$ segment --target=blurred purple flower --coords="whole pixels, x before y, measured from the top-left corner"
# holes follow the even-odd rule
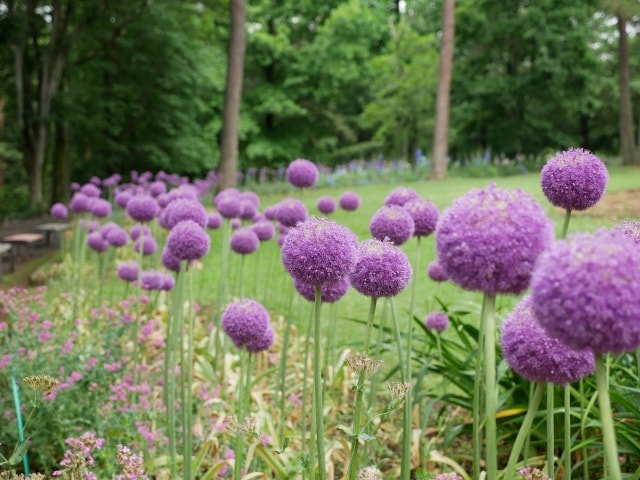
[[[449,317],[443,312],[438,311],[434,311],[429,313],[425,318],[425,325],[427,329],[434,330],[439,332],[443,332],[448,328],[450,324]]]
[[[342,209],[346,211],[354,211],[358,209],[361,203],[361,199],[359,195],[355,192],[351,191],[345,191],[339,198],[339,204]]]
[[[250,227],[245,227],[237,230],[232,234],[230,241],[231,249],[235,252],[242,255],[253,253],[259,247],[260,241],[256,233]]]
[[[409,212],[414,221],[415,227],[414,236],[430,236],[435,230],[439,216],[439,210],[437,206],[430,201],[420,198],[416,198],[405,203],[402,208]]]
[[[295,187],[300,188],[305,188],[313,186],[318,181],[319,173],[317,166],[312,162],[306,159],[296,159],[289,164],[286,171],[286,177],[288,182]]]
[[[238,348],[242,348],[251,342],[259,342],[271,327],[270,322],[270,317],[266,309],[259,303],[252,299],[244,298],[230,303],[225,309],[222,315],[222,326],[224,331]]]
[[[392,190],[385,199],[384,204],[386,206],[398,206],[402,207],[408,202],[412,200],[421,198],[419,194],[416,191],[409,187],[403,186],[399,186]]]
[[[148,222],[154,219],[159,212],[159,208],[155,199],[149,195],[143,194],[139,194],[130,199],[126,207],[127,213],[134,221],[141,222]]]
[[[63,219],[67,218],[68,214],[68,210],[66,206],[62,203],[58,202],[52,205],[50,211],[50,215],[55,218],[62,219]]]
[[[414,220],[409,212],[401,207],[396,205],[382,207],[376,211],[371,219],[369,227],[371,234],[375,239],[382,241],[388,238],[394,245],[401,245],[411,238],[415,230]]]
[[[139,264],[135,261],[125,261],[127,262],[120,263],[117,268],[117,273],[120,278],[125,281],[132,282],[136,280],[138,276],[139,270]]]
[[[276,213],[276,218],[281,224],[289,227],[293,227],[300,222],[304,222],[308,216],[308,211],[305,205],[300,200],[292,198],[287,198],[278,203]]]
[[[317,207],[320,212],[325,215],[329,215],[335,211],[337,207],[336,202],[331,196],[324,196],[319,199],[317,203]]]
[[[262,220],[253,224],[251,227],[258,237],[261,242],[270,240],[274,236],[275,228],[273,224],[267,220]]]
[[[447,281],[451,278],[449,276],[440,263],[437,259],[436,259],[429,263],[427,270],[427,273],[430,279],[437,282],[442,282]]]
[[[177,224],[168,234],[166,245],[171,254],[181,260],[194,260],[202,258],[209,251],[210,245],[210,239],[208,234],[202,227],[192,220],[186,220]]]
[[[334,303],[344,296],[348,291],[351,285],[348,277],[344,277],[344,278],[335,283],[327,283],[321,286],[321,301],[324,303]],[[302,282],[298,279],[294,279],[294,285],[299,294],[305,299],[310,302],[315,302],[315,286]]]

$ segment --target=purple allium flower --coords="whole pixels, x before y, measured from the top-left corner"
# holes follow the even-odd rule
[[[437,259],[436,259],[429,263],[427,270],[427,273],[430,279],[437,282],[442,282],[447,281],[451,278],[449,276],[440,263]]]
[[[443,332],[448,328],[450,323],[449,318],[444,312],[435,311],[429,313],[425,318],[425,325],[427,329],[434,330],[439,332]]]
[[[238,218],[233,218],[232,220],[231,218],[230,225],[232,230],[236,230],[240,228],[242,225],[242,223],[240,219]]]
[[[532,271],[537,258],[553,241],[553,226],[541,207],[529,194],[520,189],[514,190],[499,189],[494,183],[483,189],[474,189],[456,200],[440,217],[436,231],[437,258],[453,282],[468,290],[478,290],[489,294],[506,293],[520,294],[529,286]]]
[[[554,205],[569,210],[584,210],[590,208],[598,202],[604,193],[608,179],[608,173],[605,165],[600,159],[587,150],[577,148],[565,151],[558,154],[547,162],[541,171],[541,186],[546,197]]]
[[[109,244],[103,237],[99,231],[95,231],[90,233],[87,237],[87,245],[93,250],[100,253],[106,251],[109,245]]]
[[[275,333],[273,328],[270,323],[267,328],[262,335],[258,336],[251,340],[246,343],[246,348],[249,352],[253,353],[257,353],[268,350],[272,346],[274,342],[275,337]]]
[[[242,212],[242,207],[240,203],[240,192],[235,189],[225,189],[218,193],[214,199],[214,204],[219,213],[225,218],[238,218]]]
[[[241,211],[239,217],[245,220],[252,220],[257,213],[257,207],[255,204],[253,199],[248,198],[244,198],[243,199],[241,195],[240,201]]]
[[[128,203],[133,197],[133,193],[129,190],[123,190],[115,193],[115,203],[121,208],[126,209]]]
[[[91,209],[90,207],[91,212],[95,217],[99,218],[103,218],[108,217],[111,213],[112,208],[110,202],[105,199],[99,198],[95,198],[91,204]]]
[[[92,176],[91,178],[90,176],[89,183],[90,183],[98,187],[102,184],[102,183],[101,179],[97,176]]]
[[[351,191],[345,191],[339,198],[339,204],[342,209],[346,211],[354,211],[358,209],[361,203],[361,199],[359,195],[355,192]]]
[[[563,344],[560,340],[550,337],[537,321],[532,308],[531,296],[527,295],[516,306],[513,311],[504,322],[501,329],[501,343],[504,357],[512,370],[528,380],[534,382],[549,382],[559,385],[567,385],[593,373],[595,368],[595,360],[592,350],[575,350]]]
[[[50,211],[50,215],[55,218],[62,219],[67,218],[68,214],[68,210],[67,208],[63,203],[57,202],[52,205]]]
[[[414,221],[415,227],[414,236],[430,236],[435,230],[439,215],[439,210],[437,206],[430,201],[420,198],[416,198],[405,203],[405,204],[401,207],[409,212]]]
[[[295,187],[300,188],[304,188],[313,186],[318,181],[319,173],[317,166],[311,161],[304,159],[296,159],[290,163],[286,170],[286,177],[289,183]]]
[[[167,269],[175,272],[179,272],[180,268],[180,259],[171,253],[166,246],[163,249],[161,258],[161,262]]]
[[[120,278],[125,281],[132,282],[137,280],[139,270],[139,266],[137,262],[133,261],[128,261],[119,264],[117,268],[117,273]]]
[[[95,185],[91,183],[89,183],[84,185],[80,188],[80,192],[86,196],[91,198],[95,198],[100,197],[101,192],[100,188]]]
[[[99,229],[100,232],[102,236],[106,239],[109,232],[113,229],[117,228],[121,228],[116,222],[112,221],[108,221],[102,225]]]
[[[348,291],[351,285],[348,277],[344,277],[344,278],[335,283],[327,283],[321,286],[321,301],[324,303],[334,303],[344,296]],[[296,279],[294,279],[294,285],[299,294],[305,299],[310,302],[315,302],[315,286],[307,284]]]
[[[222,223],[222,217],[219,213],[215,212],[207,215],[207,223],[206,227],[210,229],[218,229],[221,227]]]
[[[640,250],[632,240],[620,233],[601,229],[592,234],[583,233],[570,236],[568,241],[556,241],[538,260],[531,281],[533,311],[540,324],[550,335],[575,349],[590,349],[597,354],[609,352],[617,353],[633,350],[640,345],[640,259]]]
[[[334,212],[337,208],[336,201],[330,196],[323,196],[318,200],[317,205],[318,210],[323,214],[328,215]]]
[[[162,289],[164,282],[164,274],[160,272],[153,270],[149,270],[141,272],[140,277],[140,284],[142,289],[147,290],[153,290],[157,291]]]
[[[415,230],[415,226],[414,221],[410,213],[399,206],[394,205],[390,206],[383,206],[373,215],[369,226],[371,234],[374,238],[382,241],[387,237],[394,245],[401,245],[411,238]]]
[[[298,223],[306,220],[308,216],[308,211],[305,205],[300,200],[292,198],[286,198],[277,205],[276,216],[278,222],[285,226],[292,227]]]
[[[355,265],[350,275],[350,280],[353,287],[363,295],[376,298],[397,296],[407,285],[413,272],[409,260],[403,250],[389,242],[373,239],[364,241],[360,244],[357,252]]]
[[[146,256],[150,255],[156,252],[158,247],[156,240],[150,235],[144,235],[143,237],[139,237],[135,240],[133,245],[134,251],[140,253],[142,247],[142,255]]]
[[[256,208],[256,209],[259,208],[260,204],[260,198],[258,194],[252,191],[246,191],[240,193],[241,200],[247,200],[251,202]]]
[[[225,309],[222,315],[222,326],[224,331],[238,348],[243,348],[250,342],[260,341],[265,333],[270,327],[270,317],[266,309],[259,303],[252,299],[244,298],[235,301],[229,304]]]
[[[166,193],[167,191],[167,187],[165,182],[161,181],[153,181],[149,186],[149,193],[154,197],[158,197],[158,196]]]
[[[122,178],[119,174],[114,174],[102,181],[102,185],[105,187],[110,188],[115,186],[120,182]]]
[[[79,223],[79,225],[80,229],[84,230],[90,233],[94,232],[100,229],[100,224],[99,222],[95,220],[82,219]]]
[[[266,219],[272,221],[276,220],[277,212],[277,205],[272,205],[267,207],[266,207],[263,213],[264,213]]]
[[[640,245],[640,221],[623,221],[623,222],[612,227],[612,231],[620,233],[632,239],[636,244],[636,245]]]
[[[175,281],[174,276],[168,273],[163,275],[163,280],[161,290],[170,291],[175,287]]]
[[[322,285],[326,283],[335,283],[349,274],[354,264],[358,241],[356,235],[349,229],[325,218],[311,217],[288,232],[282,246],[282,261],[286,269],[293,278],[311,285]]]
[[[80,192],[75,192],[72,197],[69,204],[69,209],[74,213],[85,213],[89,211],[90,200],[87,196]]]
[[[79,191],[81,187],[79,183],[77,182],[71,182],[70,187],[71,191],[75,192]]]
[[[210,244],[210,240],[209,236],[203,228],[195,222],[191,220],[186,220],[177,224],[168,234],[166,245],[171,254],[181,260],[194,260],[202,258],[209,250]]]
[[[118,226],[110,229],[109,230],[106,235],[102,232],[103,235],[109,244],[110,245],[116,247],[121,247],[127,244],[129,239],[129,236],[125,230]]]
[[[139,224],[134,224],[130,229],[129,233],[131,237],[131,239],[135,241],[136,240],[140,237],[142,231],[144,234],[144,236],[149,236],[151,235],[151,231],[147,225],[142,226]]]
[[[178,198],[168,204],[161,214],[164,218],[163,222],[163,226],[168,229],[171,229],[178,223],[185,220],[192,220],[203,228],[207,225],[207,214],[202,204],[197,200],[185,198]]]
[[[148,222],[154,219],[158,213],[159,208],[155,199],[149,195],[143,194],[139,194],[131,198],[127,204],[126,209],[129,216],[134,220],[138,222]]]
[[[394,205],[399,206],[404,206],[408,202],[412,200],[421,198],[419,194],[414,190],[412,188],[403,186],[399,186],[392,190],[386,198],[384,202],[384,206],[390,206]]]
[[[274,236],[275,228],[272,223],[267,220],[262,220],[255,223],[251,226],[252,229],[256,234],[261,242],[270,240]]]
[[[242,255],[253,253],[258,248],[260,241],[256,233],[250,227],[245,227],[234,231],[231,237],[230,242],[231,249],[235,252]]]

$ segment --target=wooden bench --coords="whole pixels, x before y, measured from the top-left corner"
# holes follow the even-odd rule
[[[45,245],[47,246],[51,245],[52,236],[56,240],[56,244],[59,245],[60,235],[63,232],[70,229],[71,227],[70,223],[58,222],[50,222],[52,223],[47,223],[36,226],[35,230],[39,232],[43,232],[45,235]]]
[[[3,273],[3,261],[5,254],[9,254],[10,269],[11,273],[15,271],[15,256],[11,244],[7,243],[0,243],[0,279],[2,279]]]
[[[3,237],[2,240],[4,242],[15,246],[15,256],[19,255],[19,251],[22,246],[26,246],[28,252],[30,255],[32,246],[44,240],[44,235],[39,233],[17,233],[19,234],[14,234]]]

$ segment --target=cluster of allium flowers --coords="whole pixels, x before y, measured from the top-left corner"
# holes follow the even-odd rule
[[[223,190],[216,195],[214,199],[214,204],[219,213],[225,218],[230,219],[239,217],[242,211],[242,207],[240,203],[240,191],[231,188]]]
[[[297,224],[306,220],[308,216],[308,211],[305,205],[300,200],[292,198],[287,198],[278,203],[276,213],[276,219],[281,224],[288,227],[293,227]]]
[[[335,211],[337,206],[335,200],[330,196],[322,196],[319,200],[318,198],[317,207],[319,212],[325,215],[329,215]]]
[[[620,233],[601,229],[592,234],[583,233],[571,235],[567,241],[557,241],[541,255],[534,271],[531,284],[533,311],[540,324],[553,337],[575,349],[590,349],[597,354],[611,352],[616,353],[634,350],[640,345],[640,251],[633,240]]]
[[[139,264],[135,261],[125,261],[127,262],[120,263],[117,268],[117,273],[120,278],[125,281],[132,282],[137,280],[139,271]]]
[[[344,296],[348,291],[350,287],[350,282],[348,277],[344,277],[344,278],[334,283],[327,283],[321,286],[321,303],[334,303]],[[306,300],[310,302],[315,302],[315,286],[303,282],[297,279],[294,279],[294,285],[299,294]]]
[[[169,203],[163,211],[160,216],[162,219],[161,225],[167,229],[171,229],[180,222],[186,220],[192,220],[203,228],[205,228],[208,220],[206,211],[201,203],[197,200],[186,198],[178,198]]]
[[[546,197],[554,205],[569,210],[584,210],[590,208],[598,202],[604,193],[608,179],[608,172],[603,162],[589,151],[577,148],[562,152],[550,159],[541,170],[541,186]]]
[[[254,230],[248,227],[237,229],[232,235],[230,241],[230,248],[236,253],[243,255],[252,253],[258,249],[260,241]]]
[[[441,282],[448,281],[450,278],[448,274],[437,259],[431,261],[427,268],[427,273],[430,279],[437,282]]]
[[[150,235],[145,235],[142,237],[138,237],[135,241],[133,245],[133,250],[139,253],[142,249],[142,255],[147,256],[155,253],[158,247],[156,240]]]
[[[100,253],[106,251],[109,246],[108,242],[103,236],[100,231],[92,231],[87,237],[87,245],[93,250]]]
[[[406,287],[411,277],[412,269],[409,261],[403,250],[387,241],[381,241],[373,239],[362,242],[358,248],[355,265],[351,272],[350,277],[351,284],[357,291],[366,296],[376,298],[397,296]]]
[[[640,221],[624,221],[612,227],[612,231],[620,233],[630,238],[638,245],[640,245]]]
[[[155,199],[149,195],[144,194],[140,194],[132,197],[126,205],[127,214],[134,220],[138,222],[148,222],[154,219],[158,213],[159,207]]]
[[[286,170],[286,177],[289,183],[295,187],[304,188],[313,186],[317,182],[319,175],[318,167],[312,162],[306,159],[296,159],[290,163]]]
[[[275,228],[272,223],[267,220],[259,220],[250,227],[255,233],[258,237],[261,242],[267,241],[273,238],[275,232]]]
[[[50,213],[51,216],[58,219],[62,219],[67,218],[68,214],[68,210],[66,206],[62,203],[57,202],[59,203],[55,203],[51,206]]]
[[[106,232],[102,231],[102,234],[110,245],[116,247],[121,247],[127,244],[129,240],[129,235],[122,227],[116,226]]]
[[[382,367],[383,361],[381,360],[375,360],[368,356],[366,352],[350,352],[345,356],[344,363],[345,365],[356,374],[363,372],[368,376],[375,374]]]
[[[274,341],[274,333],[267,310],[259,303],[252,299],[244,298],[235,301],[229,304],[225,309],[222,315],[222,326],[224,331],[238,348],[244,348],[253,353],[268,349]]]
[[[121,469],[120,474],[116,475],[116,480],[148,480],[144,467],[144,461],[142,457],[134,453],[127,447],[122,445],[121,445],[117,445],[116,462]]]
[[[410,213],[399,206],[393,205],[391,206],[382,206],[372,217],[369,227],[372,237],[379,240],[389,239],[394,245],[401,245],[407,242],[414,233],[415,229],[414,221]]]
[[[489,294],[508,293],[519,294],[528,287],[534,265],[538,257],[553,241],[553,226],[541,207],[530,195],[522,190],[506,190],[498,188],[494,183],[483,189],[474,189],[456,200],[440,217],[436,231],[437,257],[452,281],[465,289],[476,290]]]
[[[430,330],[434,330],[440,332],[445,331],[449,327],[450,323],[449,318],[444,312],[435,311],[428,314],[425,318],[425,324],[426,328]]]
[[[108,217],[111,213],[112,208],[110,202],[105,199],[100,198],[96,198],[91,201],[90,207],[90,211],[95,217],[100,218],[104,218]]]
[[[355,192],[351,191],[343,192],[339,198],[338,202],[341,208],[346,211],[354,211],[358,209],[361,203],[361,199],[359,195]]]
[[[133,192],[129,190],[120,190],[115,193],[114,199],[116,204],[121,208],[126,209],[127,204],[133,197]]]
[[[63,468],[62,470],[54,471],[52,475],[61,477],[67,479],[81,478],[85,480],[98,480],[97,476],[89,470],[95,466],[95,460],[92,455],[95,450],[99,450],[104,445],[104,439],[97,437],[95,433],[91,432],[85,432],[82,436],[66,438],[65,442],[69,447],[64,454],[64,459],[59,463]]]
[[[85,195],[79,192],[73,193],[73,195],[69,203],[69,209],[74,213],[85,213],[89,211],[90,203],[90,199]]]
[[[390,206],[394,205],[398,206],[402,206],[412,200],[421,198],[420,196],[416,191],[411,188],[403,186],[399,186],[392,190],[386,198],[384,202],[384,206]]]
[[[437,206],[431,202],[422,198],[416,198],[406,202],[403,206],[403,208],[410,213],[415,225],[414,236],[430,236],[435,230],[439,216],[439,210]]]
[[[209,250],[210,246],[210,238],[202,226],[191,220],[186,220],[177,224],[168,234],[166,243],[166,247],[173,256],[180,260],[196,260],[205,256]]]
[[[550,480],[552,479],[539,469],[532,467],[526,467],[519,470],[518,473],[521,477],[520,476],[521,480]]]
[[[365,467],[360,470],[357,475],[357,480],[382,480],[383,478],[381,471],[375,467]]]
[[[141,226],[140,224],[136,224],[131,227],[129,232],[131,239],[135,241],[136,240],[142,235],[146,236],[150,236],[151,235],[151,231],[147,225],[145,225]]]
[[[595,368],[595,360],[592,350],[575,350],[567,346],[555,338],[550,337],[544,329],[538,323],[532,309],[531,298],[528,294],[517,305],[502,325],[501,334],[501,343],[504,357],[512,370],[528,380],[534,382],[550,382],[557,385],[567,385],[593,373]]]
[[[100,196],[101,192],[100,188],[95,185],[91,183],[89,183],[81,186],[80,191],[79,189],[80,192],[88,197],[92,198],[96,198]]]
[[[283,265],[290,275],[301,282],[315,286],[338,282],[349,274],[354,264],[358,241],[356,235],[349,229],[325,218],[312,217],[288,232],[284,240],[281,251]]]

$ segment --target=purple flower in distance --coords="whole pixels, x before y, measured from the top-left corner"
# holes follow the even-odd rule
[[[456,200],[440,217],[436,230],[436,248],[439,261],[454,283],[468,290],[478,290],[488,294],[508,293],[519,294],[529,286],[532,271],[537,258],[553,242],[553,224],[546,216],[542,208],[529,194],[520,189],[514,190],[499,189],[494,183],[483,189],[474,189]]]
[[[161,262],[165,268],[174,272],[179,272],[180,268],[180,259],[171,253],[166,246],[163,249],[161,258]]]
[[[620,233],[630,238],[638,245],[640,244],[640,221],[624,221],[619,224],[613,226],[612,231]]]
[[[131,191],[127,190],[124,190],[116,192],[114,199],[115,199],[115,203],[121,208],[126,209],[128,203],[131,199],[133,197],[133,193]]]
[[[435,230],[439,215],[439,208],[431,202],[421,198],[416,198],[405,203],[402,208],[409,212],[414,221],[415,228],[414,232],[414,236],[430,236]]]
[[[94,183],[89,183],[84,185],[80,188],[80,192],[86,196],[92,198],[96,198],[100,197],[101,192],[100,188],[93,184]]]
[[[109,244],[103,237],[99,231],[95,231],[90,233],[87,237],[87,245],[93,250],[100,253],[106,251],[109,245]]]
[[[153,197],[157,197],[162,194],[165,194],[167,191],[167,187],[165,182],[161,181],[153,181],[149,186],[149,192]]]
[[[69,209],[74,213],[85,213],[89,211],[90,200],[87,196],[79,192],[75,192],[72,197],[69,204]]]
[[[277,210],[277,205],[272,205],[267,207],[266,207],[263,213],[264,213],[266,219],[272,221],[276,220]]]
[[[219,213],[215,212],[207,215],[207,223],[206,227],[210,229],[218,229],[221,227],[222,223],[222,217]]]
[[[251,227],[258,237],[261,242],[270,240],[274,236],[275,228],[272,223],[267,220],[262,220],[253,224]]]
[[[344,296],[348,291],[350,287],[349,277],[344,277],[344,278],[335,283],[328,283],[321,286],[321,303],[334,303]],[[315,302],[315,286],[302,282],[294,278],[294,285],[299,294],[305,299],[310,302]]]
[[[640,343],[640,252],[633,240],[620,233],[601,229],[592,234],[583,233],[571,235],[567,241],[557,241],[539,257],[531,282],[533,311],[541,326],[553,337],[558,339],[568,346],[578,350],[588,348],[597,354],[610,352],[617,353],[634,350]]]
[[[168,291],[172,291],[175,286],[175,280],[172,274],[168,273],[167,273],[163,275],[162,280],[162,285],[161,290]]]
[[[134,220],[138,222],[148,222],[154,219],[158,213],[159,207],[155,199],[149,195],[143,194],[139,194],[130,199],[126,206],[127,214]]]
[[[245,220],[252,220],[257,213],[257,207],[252,199],[248,198],[244,198],[243,199],[241,195],[240,201],[241,211],[239,217]]]
[[[449,276],[440,263],[437,259],[436,259],[429,263],[427,270],[427,273],[430,279],[437,282],[442,282],[447,281],[451,278]]]
[[[301,222],[304,222],[308,216],[308,211],[305,205],[300,200],[292,198],[286,198],[277,205],[276,217],[279,223],[285,226],[292,227]]]
[[[252,299],[244,298],[230,303],[225,309],[222,315],[222,326],[224,331],[238,348],[243,348],[250,342],[254,342],[259,341],[270,327],[270,317],[266,309],[259,303]]]
[[[99,228],[101,235],[106,239],[108,234],[112,229],[117,228],[121,228],[116,222],[112,221],[107,221]]]
[[[178,198],[168,204],[161,214],[164,218],[163,222],[163,226],[168,229],[172,229],[178,223],[185,220],[191,220],[195,222],[203,228],[205,228],[207,224],[207,214],[202,204],[197,200],[186,198]]]
[[[141,272],[140,277],[140,285],[142,289],[147,290],[153,290],[157,291],[162,289],[164,282],[164,274],[160,272],[153,270],[150,270]]]
[[[567,385],[593,373],[595,366],[595,360],[592,350],[575,350],[567,346],[559,340],[550,336],[539,324],[533,312],[531,296],[527,295],[516,306],[513,311],[502,324],[501,331],[501,344],[504,357],[512,370],[528,380],[534,382],[550,382],[557,385]]]
[[[449,317],[443,312],[435,311],[428,314],[425,318],[425,325],[427,329],[442,332],[448,328],[450,324]]]
[[[128,261],[119,264],[117,268],[117,273],[120,278],[125,281],[132,282],[136,280],[138,276],[139,270],[139,266],[137,262],[133,261]]]
[[[186,220],[177,224],[168,234],[166,245],[171,254],[181,260],[196,260],[204,257],[209,250],[210,244],[210,239],[208,234],[202,227],[192,220]]]
[[[304,188],[313,186],[318,181],[319,173],[317,166],[312,162],[306,159],[296,159],[289,164],[286,171],[286,177],[289,183],[295,187],[300,188]]]
[[[231,249],[235,252],[243,255],[253,253],[259,247],[260,241],[256,233],[250,227],[245,227],[234,231],[231,237],[230,242]]]
[[[50,215],[55,218],[59,219],[63,219],[67,218],[68,214],[68,210],[67,208],[63,203],[57,202],[52,205],[50,211]]]
[[[315,286],[327,283],[335,283],[349,274],[354,264],[358,241],[356,235],[349,229],[325,218],[312,217],[287,232],[281,251],[283,265],[290,275],[295,279]]]
[[[140,253],[142,247],[142,254],[145,256],[151,255],[157,251],[158,246],[156,240],[150,235],[144,235],[144,237],[140,237],[134,241],[133,247],[136,252]]]
[[[232,220],[231,218],[230,225],[232,230],[236,230],[240,228],[242,225],[242,223],[240,219],[238,218],[233,218]]]
[[[393,245],[391,242],[373,239],[362,242],[359,246],[356,257],[356,262],[350,276],[351,285],[363,295],[376,298],[397,296],[407,285],[413,272],[408,258],[402,249]]]
[[[404,186],[400,186],[392,190],[386,198],[384,202],[384,206],[404,206],[408,202],[412,200],[421,198],[419,194],[416,191],[409,187]]]
[[[401,245],[411,238],[415,230],[415,226],[414,221],[410,213],[399,206],[394,205],[390,206],[384,206],[374,213],[369,226],[371,234],[374,238],[382,241],[387,237],[394,245]]]
[[[231,219],[239,217],[242,212],[242,207],[240,201],[240,192],[235,189],[225,189],[217,194],[214,200],[214,204],[219,213],[225,218]]]
[[[269,324],[266,330],[259,336],[258,336],[246,342],[246,348],[249,352],[253,353],[257,353],[268,350],[272,346],[274,342],[275,337],[275,333],[273,327]]]
[[[319,199],[317,203],[317,207],[320,212],[325,215],[329,215],[335,211],[337,207],[336,202],[331,196],[324,196]]]
[[[104,199],[100,198],[95,198],[91,204],[90,210],[93,215],[98,218],[103,218],[108,217],[111,213],[112,208],[110,202]]]
[[[549,160],[541,170],[541,186],[546,197],[554,205],[569,210],[584,210],[590,208],[598,202],[604,193],[608,180],[608,172],[603,162],[589,151],[577,148],[565,151],[558,154]]]
[[[129,239],[129,234],[122,228],[116,225],[116,227],[109,229],[105,236],[104,232],[102,232],[104,237],[111,246],[117,247],[121,247],[127,244]]]
[[[339,198],[339,204],[342,209],[346,211],[354,211],[358,209],[361,203],[361,199],[359,195],[355,192],[351,191],[345,191]]]
[[[100,186],[102,182],[100,178],[96,176],[92,176],[89,180],[90,183],[98,187]]]
[[[246,192],[241,192],[240,195],[241,200],[246,200],[250,202],[254,205],[256,209],[259,208],[260,204],[260,198],[258,194],[252,191],[244,191]]]
[[[144,233],[144,236],[149,236],[151,235],[151,231],[147,225],[145,225],[141,226],[140,224],[136,224],[131,227],[129,232],[132,240],[136,240],[140,237],[141,233]]]

